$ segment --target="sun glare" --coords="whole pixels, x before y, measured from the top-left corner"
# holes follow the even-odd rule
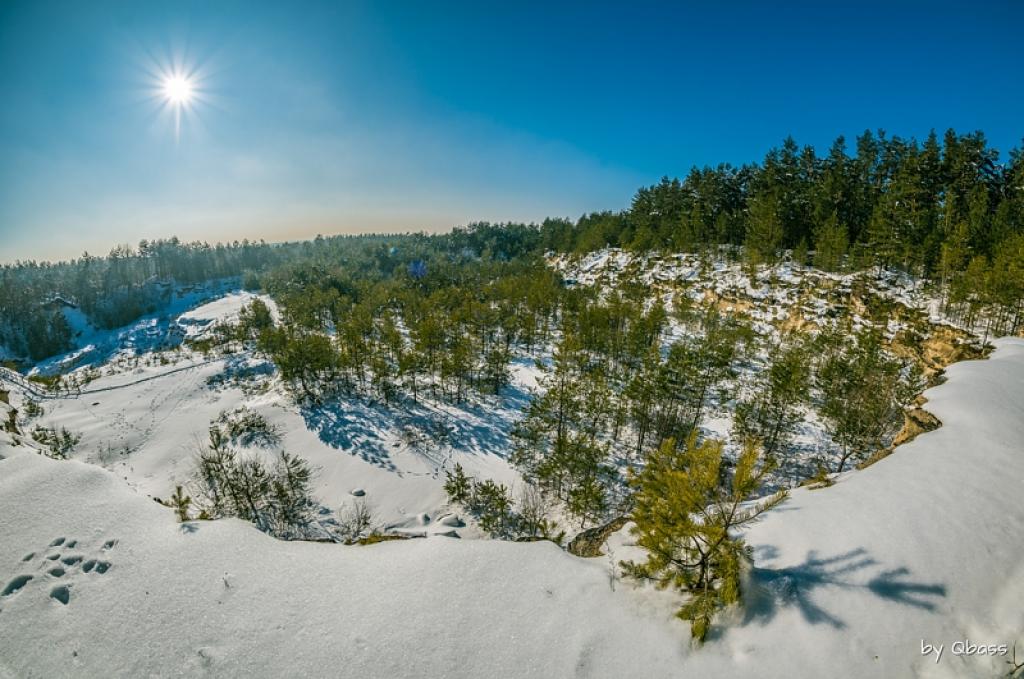
[[[208,100],[209,92],[205,86],[202,72],[195,66],[187,66],[183,59],[176,59],[165,65],[154,64],[150,70],[151,84],[149,95],[157,104],[159,109],[170,115],[173,125],[175,140],[180,140],[183,123],[188,119],[194,119],[199,113],[198,109]]]
[[[176,75],[165,78],[163,85],[163,93],[167,101],[176,106],[182,106],[188,104],[192,97],[192,85],[187,77],[180,75]]]

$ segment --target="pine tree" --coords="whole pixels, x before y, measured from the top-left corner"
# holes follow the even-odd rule
[[[775,192],[759,193],[749,203],[749,220],[746,235],[745,245],[752,263],[769,262],[774,262],[778,251],[783,242],[784,235],[783,226],[780,215],[780,201],[778,196]]]
[[[834,210],[816,234],[814,264],[819,268],[829,271],[838,271],[842,269],[843,262],[848,246],[847,227],[839,222],[837,214]]]
[[[189,520],[189,507],[191,503],[191,497],[185,495],[182,486],[178,484],[174,493],[171,497],[171,503],[176,513],[178,520],[183,523]]]
[[[466,504],[470,496],[471,488],[471,480],[465,473],[461,465],[457,463],[453,470],[446,470],[446,481],[444,485],[444,489],[451,503]]]
[[[311,485],[314,477],[314,470],[303,458],[281,451],[277,457],[271,483],[272,498],[271,503],[275,523],[279,531],[302,527],[311,520],[311,510],[313,506]]]
[[[626,572],[635,577],[654,581],[660,587],[672,587],[687,593],[688,599],[676,615],[692,622],[691,635],[701,641],[705,638],[714,615],[722,607],[738,602],[741,596],[740,578],[743,561],[750,559],[749,551],[734,530],[785,499],[785,490],[742,510],[741,505],[757,491],[771,465],[763,461],[759,449],[753,445],[747,445],[738,459],[731,480],[723,475],[722,443],[711,439],[698,444],[696,435],[691,435],[684,445],[677,447],[674,440],[668,439],[652,453],[644,469],[630,478],[634,491],[633,532],[637,537],[637,545],[648,553],[644,563],[623,562]]]
[[[835,472],[842,472],[848,460],[863,458],[885,446],[898,431],[903,422],[903,408],[922,387],[918,382],[919,374],[911,370],[905,378],[902,362],[887,355],[883,348],[880,335],[877,331],[868,330],[857,335],[854,341],[836,342],[823,358],[816,375],[816,384],[822,395],[822,404],[819,411],[832,438],[840,446],[840,455]]]
[[[800,341],[789,341],[777,347],[770,353],[768,368],[760,372],[754,386],[752,397],[738,404],[734,424],[737,436],[741,441],[753,437],[760,441],[766,456],[771,457],[785,446],[792,431],[802,418],[800,407],[808,399],[811,376],[808,347]]]
[[[242,335],[251,338],[257,338],[265,330],[273,327],[274,323],[272,315],[268,306],[259,298],[253,300],[250,304],[242,308],[239,314],[239,324]]]

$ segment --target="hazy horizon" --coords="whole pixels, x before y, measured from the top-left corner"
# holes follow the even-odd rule
[[[788,135],[823,152],[840,133],[852,150],[853,137],[868,129],[921,140],[932,130],[982,131],[1003,156],[1021,142],[1024,95],[1005,74],[1024,70],[1015,27],[1024,23],[1024,6],[1011,2],[950,2],[773,7],[750,2],[719,8],[665,5],[486,8],[454,3],[433,6],[306,3],[297,11],[262,3],[177,3],[172,7],[138,7],[130,3],[5,3],[0,9],[0,80],[7,104],[0,112],[0,263],[106,254],[113,245],[176,236],[186,241],[298,240],[315,236],[371,232],[444,231],[473,221],[524,222],[626,208],[636,188],[699,166],[756,162]],[[175,103],[167,86],[171,76],[187,81],[188,93]]]

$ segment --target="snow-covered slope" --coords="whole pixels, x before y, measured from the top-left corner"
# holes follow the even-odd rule
[[[550,543],[467,541],[438,537],[365,547],[277,541],[236,520],[175,525],[171,511],[137,495],[107,472],[76,462],[58,463],[30,454],[1,462],[0,501],[5,516],[0,533],[0,588],[26,574],[33,578],[11,595],[0,597],[0,665],[17,677],[119,676],[318,677],[555,677],[574,675],[629,676],[636,653],[643,653],[663,677],[681,664],[681,631],[638,611],[639,605],[627,591],[612,592],[603,565],[579,562]],[[82,566],[93,561],[110,565],[103,573]],[[53,598],[67,591],[66,605]]]
[[[967,639],[976,644],[1017,644],[1020,662],[1024,643],[1024,339],[1002,339],[989,360],[958,363],[946,370],[950,382],[926,392],[927,407],[944,425],[899,448],[896,453],[863,471],[847,474],[835,487],[813,491],[803,490],[751,529],[748,538],[757,558],[756,594],[740,625],[728,628],[715,643],[691,659],[697,675],[724,662],[735,663],[739,674],[756,669],[765,676],[784,676],[796,661],[806,676],[914,676],[977,677],[1005,675],[1007,657],[955,657],[950,644]],[[920,656],[921,641],[946,646],[941,660]]]
[[[54,462],[25,450],[4,449],[0,467],[0,672],[15,676],[590,677],[764,676],[768,677],[989,676],[1005,671],[1005,657],[953,657],[950,643],[1024,644],[1024,502],[1024,340],[1001,340],[990,360],[958,364],[948,369],[948,382],[928,392],[929,407],[945,424],[864,471],[846,475],[832,489],[800,491],[749,531],[759,567],[752,575],[750,604],[698,651],[687,648],[685,624],[671,618],[672,595],[641,590],[610,576],[608,559],[579,560],[546,543],[465,542],[438,537],[361,547],[276,541],[235,520],[175,525],[172,512],[130,489],[113,474],[79,462]],[[921,655],[921,641],[946,647],[940,661]],[[621,559],[630,549],[619,543],[612,554]]]
[[[237,280],[229,278],[212,281],[199,285],[173,286],[167,284],[164,300],[157,311],[143,316],[125,326],[108,330],[95,327],[81,310],[73,306],[67,306],[62,309],[72,333],[72,350],[37,363],[31,372],[39,374],[57,374],[84,365],[98,365],[121,356],[141,354],[153,350],[177,346],[186,333],[188,320],[179,327],[174,318],[189,319],[189,310],[200,306],[205,300],[216,299],[212,304],[228,314],[239,309],[255,295],[237,291]],[[203,326],[203,316],[197,318]]]
[[[130,344],[110,353],[110,360],[70,374],[91,377],[81,390],[42,400],[43,415],[23,424],[26,434],[34,426],[65,428],[82,437],[72,457],[110,469],[140,491],[153,497],[166,498],[192,475],[195,452],[206,439],[210,423],[222,413],[243,406],[258,412],[282,433],[281,448],[310,462],[318,471],[314,486],[317,499],[332,511],[352,502],[351,490],[362,489],[379,523],[393,527],[448,532],[450,527],[434,527],[431,521],[445,511],[444,471],[458,461],[470,474],[514,485],[519,478],[507,462],[508,433],[528,398],[527,389],[536,385],[537,369],[522,358],[513,366],[513,383],[500,398],[487,402],[409,404],[403,411],[350,398],[313,410],[298,407],[275,377],[273,364],[246,351],[226,356],[207,356],[184,345],[172,351],[148,352]],[[232,293],[159,322],[159,336],[177,328],[181,337],[201,338],[218,323],[235,321],[241,308],[257,297],[249,292]],[[11,385],[17,405],[24,389],[16,388],[25,381]],[[266,295],[261,297],[277,315],[276,305]],[[251,451],[269,456],[273,451]]]

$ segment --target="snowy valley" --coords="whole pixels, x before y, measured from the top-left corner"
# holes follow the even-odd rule
[[[727,608],[701,648],[687,642],[687,624],[673,617],[679,596],[628,577],[619,562],[644,557],[627,522],[599,532],[597,557],[581,558],[552,543],[497,540],[445,488],[456,464],[472,478],[503,484],[517,503],[529,483],[513,462],[514,432],[549,381],[562,332],[510,356],[508,380],[497,392],[391,402],[356,394],[309,401],[288,387],[270,356],[251,341],[224,340],[223,332],[259,299],[277,324],[284,315],[272,297],[222,282],[127,328],[103,333],[76,319],[76,347],[21,374],[4,371],[0,457],[0,628],[0,676],[608,676],[828,676],[995,676],[1006,672],[1014,642],[1024,651],[1024,580],[1020,535],[1024,508],[1018,500],[1024,475],[1024,339],[999,339],[987,360],[975,332],[950,324],[932,290],[904,274],[834,275],[786,262],[753,270],[722,256],[640,256],[605,249],[582,257],[550,256],[548,264],[571,288],[589,288],[600,297],[629,284],[646,290],[643,308],[708,309],[749,324],[752,348],[700,414],[700,436],[724,440],[728,460],[743,449],[733,434],[736,409],[771,364],[770,349],[792,334],[883,323],[886,351],[918,366],[924,391],[889,447],[856,469],[833,472],[838,450],[814,408],[804,405],[784,453],[789,462],[767,478],[766,491],[789,489],[789,497],[742,531],[753,557],[743,576],[744,603]],[[236,518],[176,517],[171,495],[195,488],[196,459],[211,429],[256,412],[273,438],[239,447],[269,460],[281,448],[309,462],[315,503],[304,540],[279,540]],[[601,525],[551,501],[546,516],[564,532],[563,545],[584,527]],[[342,544],[345,519],[357,506],[369,511],[363,536],[382,535],[384,544]],[[701,332],[693,315],[670,313],[662,346]],[[632,424],[607,449],[626,468],[635,464]],[[966,640],[1007,645],[1002,653],[951,655],[950,643]],[[922,654],[922,643],[945,644],[945,660]],[[914,430],[921,404],[934,425]],[[68,446],[50,439],[35,432],[68,432]]]

